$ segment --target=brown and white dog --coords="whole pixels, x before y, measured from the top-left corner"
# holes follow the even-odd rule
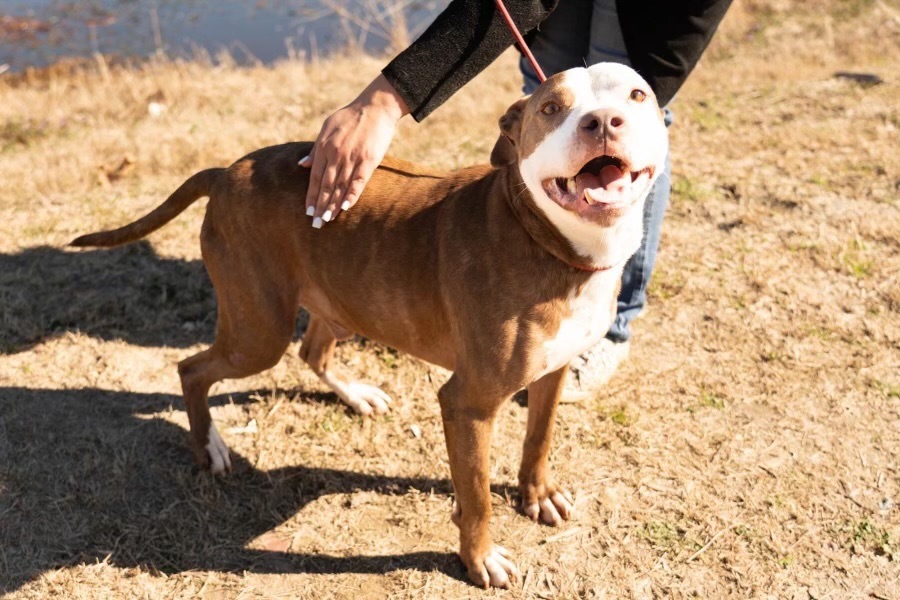
[[[226,169],[210,169],[194,175],[164,203],[144,217],[120,229],[83,236],[72,242],[77,246],[111,246],[133,241],[164,225],[202,195],[210,198],[201,234],[202,254],[218,296],[217,338],[210,348],[180,362],[179,367],[196,460],[216,473],[230,471],[229,451],[210,419],[207,397],[211,385],[223,379],[245,377],[276,365],[291,340],[299,307],[304,306],[312,316],[299,355],[344,402],[359,413],[386,412],[390,399],[380,389],[344,378],[332,361],[336,342],[356,332],[453,371],[439,395],[456,503],[452,517],[460,531],[460,556],[476,585],[508,587],[518,574],[506,551],[490,539],[489,451],[494,419],[501,404],[525,386],[528,391],[528,420],[519,480],[523,512],[532,519],[556,526],[573,513],[573,501],[548,473],[548,458],[555,413],[570,359],[599,341],[610,325],[623,266],[641,243],[643,202],[667,155],[667,135],[659,108],[647,83],[632,69],[611,63],[554,75],[531,96],[516,102],[500,120],[501,135],[492,155],[493,167],[479,166],[444,174],[388,158],[376,171],[359,203],[323,229],[313,229],[303,210],[309,171],[296,165],[310,151],[311,143],[292,143],[255,151]]]

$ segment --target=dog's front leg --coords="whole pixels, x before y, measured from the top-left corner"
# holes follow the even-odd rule
[[[490,586],[509,588],[519,574],[505,549],[492,543],[489,531],[491,511],[489,469],[489,455],[494,419],[503,398],[495,399],[487,397],[484,386],[472,385],[455,373],[439,392],[445,436],[455,494],[455,503],[452,518],[460,530],[460,546],[459,555],[467,569],[469,576],[475,584],[485,588]]]
[[[548,374],[528,386],[528,408],[527,431],[523,449],[523,456],[519,474],[519,487],[523,512],[535,521],[539,520],[550,525],[560,525],[564,519],[569,519],[575,510],[569,494],[552,480],[548,473],[548,459],[556,412],[568,369],[567,365],[557,371]]]

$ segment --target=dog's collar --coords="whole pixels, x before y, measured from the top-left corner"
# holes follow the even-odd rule
[[[575,264],[568,261],[564,259],[556,254],[551,252],[554,256],[556,258],[568,266],[575,269],[587,272],[594,273],[608,271],[618,266],[617,264],[601,267],[587,266]]]
[[[514,215],[528,235],[538,246],[563,264],[573,269],[588,273],[595,273],[612,270],[622,263],[599,267],[589,264],[585,264],[585,259],[572,248],[571,244],[546,217],[536,206],[530,192],[526,189],[514,196],[507,193],[507,202]],[[515,183],[507,185],[507,189],[515,189],[524,186],[516,164],[496,170],[506,172],[500,175]]]

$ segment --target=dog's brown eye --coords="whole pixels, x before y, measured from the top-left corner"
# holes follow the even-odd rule
[[[630,99],[639,103],[644,101],[646,97],[646,93],[639,89],[634,89],[630,94]]]
[[[558,112],[560,109],[559,105],[551,101],[543,105],[540,110],[542,114],[547,115],[552,115]]]

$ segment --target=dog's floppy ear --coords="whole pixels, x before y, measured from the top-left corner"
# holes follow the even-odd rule
[[[490,162],[493,167],[498,168],[512,164],[517,161],[517,155],[516,144],[520,135],[523,109],[529,97],[525,97],[515,102],[499,120],[499,126],[501,133],[491,153]]]

